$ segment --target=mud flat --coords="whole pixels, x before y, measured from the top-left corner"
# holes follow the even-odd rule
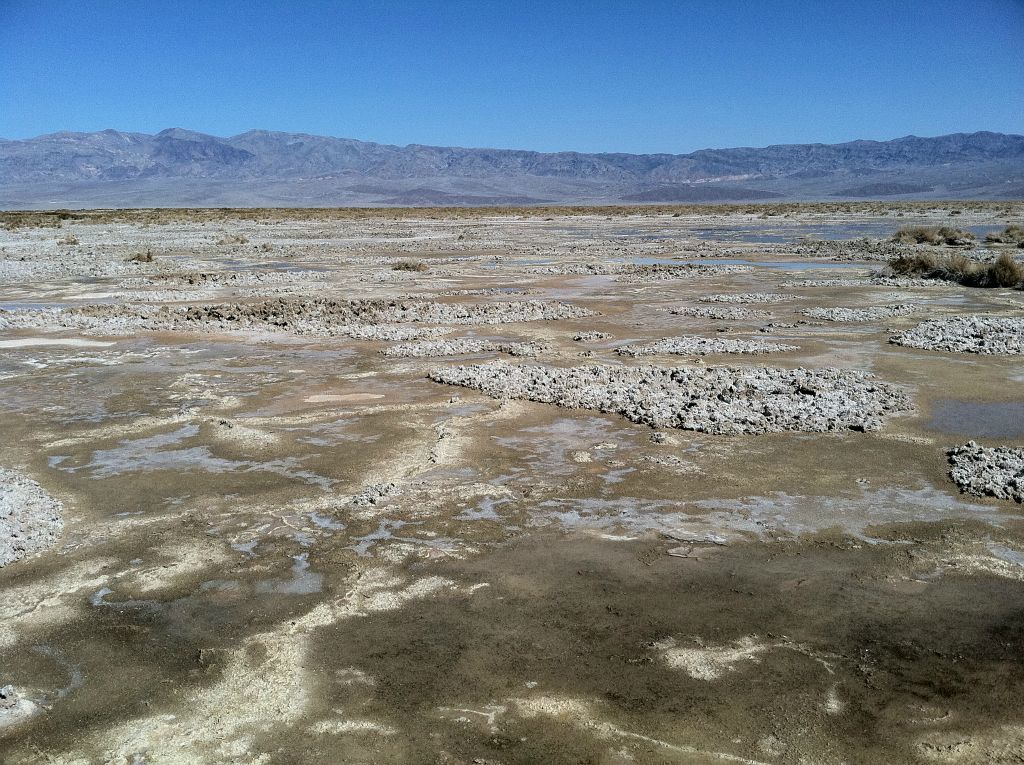
[[[899,226],[964,226],[982,235],[1021,221],[1021,203],[929,204],[481,210],[170,210],[0,214],[0,763],[16,765],[147,765],[728,763],[840,765],[844,763],[1014,762],[1024,757],[1024,512],[1019,493],[1024,431],[1013,421],[1024,398],[1024,366],[1018,349],[1023,293],[885,276],[884,259],[922,249],[889,241]]]

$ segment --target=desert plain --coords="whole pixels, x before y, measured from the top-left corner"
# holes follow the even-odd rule
[[[893,275],[886,264],[901,253],[955,249],[890,241],[901,226],[955,226],[976,236],[956,252],[980,261],[1024,250],[984,239],[1024,218],[1022,203],[923,203],[499,210],[161,210],[2,214],[0,265],[0,761],[13,764],[558,763],[1015,763],[1024,757],[1024,291]]]

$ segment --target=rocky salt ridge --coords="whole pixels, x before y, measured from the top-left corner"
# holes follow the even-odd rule
[[[720,320],[764,320],[772,318],[771,312],[761,310],[736,307],[703,306],[701,307],[682,307],[673,309],[669,311],[674,315]]]
[[[748,304],[771,304],[785,302],[795,299],[794,295],[771,293],[734,293],[730,294],[719,294],[707,295],[700,298],[700,302],[707,303]]]
[[[705,368],[616,367],[597,365],[564,368],[496,362],[488,364],[454,366],[435,369],[428,376],[436,382],[476,389],[496,398],[524,399],[567,407],[617,413],[638,424],[734,435],[772,433],[788,431],[819,432],[851,430],[863,431],[880,429],[886,416],[913,408],[908,395],[900,389],[864,373],[837,369]]]
[[[876,273],[867,278],[841,278],[807,279],[783,282],[781,286],[785,288],[803,287],[820,288],[881,286],[897,288],[942,287],[952,287],[959,286],[954,283],[937,280],[931,280],[912,277],[904,277],[884,276]]]
[[[278,299],[245,303],[226,303],[180,306],[155,306],[140,304],[105,304],[63,309],[0,311],[0,328],[76,329],[111,335],[132,334],[140,330],[215,331],[249,330],[254,331],[280,331],[306,335],[336,335],[367,339],[405,339],[440,334],[446,331],[411,327],[393,328],[379,325],[406,324],[454,325],[469,324],[492,324],[588,317],[596,314],[588,309],[564,303],[553,303],[534,300],[481,303],[445,303],[428,301],[372,300],[337,301],[322,299]]]
[[[749,354],[762,354],[798,350],[798,346],[772,343],[754,340],[743,340],[727,338],[709,338],[698,336],[682,336],[663,339],[649,344],[624,346],[616,350],[619,355],[634,357],[659,354],[686,355],[704,355],[720,353]]]
[[[910,304],[898,304],[896,305],[877,306],[860,309],[840,307],[830,308],[819,307],[801,310],[801,314],[816,319],[833,322],[866,322],[908,315],[917,311],[917,306]]]
[[[1024,448],[996,447],[983,447],[971,440],[965,445],[948,450],[949,459],[952,466],[950,473],[951,478],[963,492],[979,496],[989,496],[1024,503]]]
[[[15,471],[0,467],[0,568],[22,558],[50,547],[55,544],[63,529],[62,504],[51,496],[35,481]]]
[[[549,275],[610,275],[618,277],[618,281],[657,281],[671,279],[708,277],[750,272],[753,268],[744,265],[692,263],[670,264],[620,264],[594,263],[592,264],[569,264],[528,269],[529,273]]]
[[[1024,318],[979,316],[973,315],[931,320],[922,323],[911,329],[893,336],[890,340],[894,344],[921,349],[965,353],[1019,355],[1024,354]]]
[[[779,249],[799,256],[819,258],[835,261],[889,261],[900,255],[924,250],[886,240],[861,238],[845,240],[807,240],[794,245],[787,245]]]
[[[173,274],[163,274],[147,277],[136,277],[122,280],[118,286],[123,289],[169,288],[178,287],[184,288],[201,287],[281,285],[310,280],[319,281],[326,279],[326,272],[307,270],[269,271],[196,272]]]
[[[392,346],[382,350],[381,354],[388,358],[416,358],[439,357],[495,352],[506,353],[513,356],[535,356],[546,348],[542,344],[531,342],[497,341],[475,338],[455,338],[450,340],[425,340]]]

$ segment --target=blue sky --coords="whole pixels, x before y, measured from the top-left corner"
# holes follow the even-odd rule
[[[1024,0],[779,1],[637,2],[584,1],[304,2],[190,0],[0,0],[0,137],[21,138],[61,130],[121,129],[148,133],[176,125],[225,136],[256,128],[343,136],[382,142],[588,151],[685,152],[700,148],[930,135],[983,129],[1024,133]]]

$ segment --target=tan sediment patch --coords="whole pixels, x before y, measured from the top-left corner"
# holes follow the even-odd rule
[[[266,448],[276,445],[281,440],[277,434],[245,424],[240,420],[233,420],[218,418],[210,421],[213,427],[213,433],[218,440],[224,441],[251,448]]]
[[[28,338],[21,338],[0,340],[0,349],[14,349],[49,346],[56,347],[74,347],[97,348],[108,347],[114,345],[114,341],[101,341],[78,338],[58,338],[30,337]]]
[[[316,394],[303,398],[306,403],[320,404],[321,403],[356,403],[368,401],[372,401],[384,398],[384,394],[378,394],[362,392],[357,393],[339,394]]]
[[[186,542],[170,544],[156,548],[150,555],[156,558],[156,564],[129,570],[117,578],[119,583],[125,583],[130,589],[132,595],[148,595],[177,586],[185,579],[199,575],[211,568],[226,565],[232,558],[224,544],[218,540],[204,539],[197,542]]]
[[[920,739],[915,747],[919,755],[932,762],[945,763],[955,763],[959,765],[990,765],[996,763],[1012,763],[1024,761],[1024,727],[1017,725],[1007,725],[986,732],[970,734],[956,731],[939,731],[930,733]]]
[[[6,648],[16,644],[21,629],[30,627],[34,629],[50,629],[75,618],[78,609],[88,592],[100,587],[109,581],[109,575],[101,572],[116,561],[100,558],[73,565],[64,571],[25,585],[17,586],[5,586],[0,604],[0,648]]]
[[[360,719],[340,719],[338,720],[322,720],[309,727],[310,732],[317,734],[342,735],[357,733],[365,733],[391,736],[399,732],[394,728],[372,720]]]
[[[663,748],[674,753],[696,755],[713,760],[751,765],[767,765],[767,763],[727,753],[704,750],[684,744],[677,744],[630,731],[609,722],[598,719],[593,710],[594,705],[581,699],[547,696],[511,699],[510,704],[521,716],[528,718],[541,716],[554,718],[578,728],[587,731],[600,738],[634,741]]]
[[[678,646],[674,638],[668,638],[655,644],[655,648],[660,651],[662,659],[670,668],[682,670],[695,679],[710,681],[717,679],[728,672],[735,671],[737,665],[743,662],[760,662],[761,655],[775,647],[774,644],[759,642],[754,636],[747,636],[729,644],[714,646],[695,645],[691,647]]]

